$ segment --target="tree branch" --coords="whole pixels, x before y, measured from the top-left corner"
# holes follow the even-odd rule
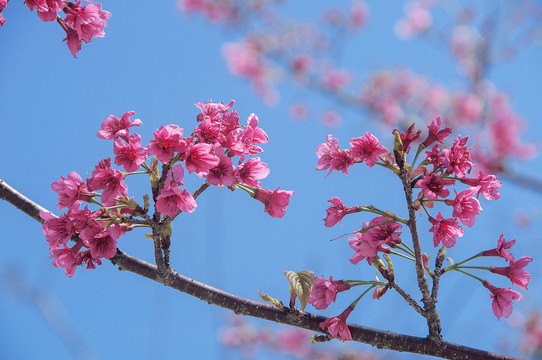
[[[165,285],[179,291],[190,295],[207,302],[230,310],[239,315],[250,316],[307,329],[322,333],[328,333],[318,326],[327,318],[295,309],[284,311],[270,305],[236,296],[184,276],[172,270],[163,275],[158,270],[156,266],[118,250],[117,253],[110,261],[122,271],[128,271]],[[435,356],[447,359],[460,359],[483,360],[489,359],[502,360],[519,360],[516,358],[467,347],[441,340],[436,342],[428,338],[422,338],[379,330],[357,325],[348,324],[353,340],[371,345],[377,348]],[[0,198],[7,201],[42,224],[43,220],[39,215],[39,211],[49,211],[18,192],[0,179]]]

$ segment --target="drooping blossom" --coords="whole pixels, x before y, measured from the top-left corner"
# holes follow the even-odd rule
[[[442,163],[443,168],[447,169],[446,172],[450,174],[455,173],[457,177],[464,178],[468,172],[469,173],[473,165],[471,158],[470,153],[468,149],[465,145],[469,137],[462,138],[458,135],[458,139],[455,139],[450,149],[443,149],[442,152],[443,156]]]
[[[172,217],[176,215],[180,211],[190,213],[195,211],[197,205],[194,199],[190,193],[185,189],[181,189],[177,187],[170,187],[162,189],[159,196],[157,197],[156,206],[157,211],[163,215]]]
[[[342,280],[334,281],[331,275],[329,281],[322,276],[322,278],[316,277],[315,282],[310,295],[309,303],[313,305],[316,309],[321,310],[327,308],[330,304],[336,300],[337,293],[350,289],[351,285],[342,282]]]
[[[32,12],[35,8],[37,11],[37,13],[40,19],[45,22],[54,21],[57,16],[57,12],[61,10],[65,7],[64,1],[60,0],[25,0],[24,2]]]
[[[508,277],[514,285],[515,284],[521,288],[526,289],[528,284],[530,281],[530,275],[524,268],[527,264],[533,260],[533,258],[524,256],[516,261],[510,260],[508,267],[491,267],[491,272]]]
[[[442,178],[440,174],[436,173],[432,173],[425,176],[416,182],[414,187],[422,189],[425,196],[428,200],[437,200],[438,197],[445,198],[451,193],[446,187],[454,184],[456,182],[454,180]]]
[[[59,247],[64,244],[66,244],[75,233],[73,224],[67,214],[64,214],[59,217],[57,217],[47,212],[40,211],[40,216],[44,221],[42,227],[44,233],[49,244],[49,249],[54,249]]]
[[[87,185],[90,190],[103,190],[101,197],[101,203],[106,206],[116,205],[115,198],[122,194],[127,194],[127,187],[123,180],[126,174],[112,168],[111,163],[111,159],[107,158],[100,161],[100,162],[95,168],[90,179],[87,179]]]
[[[350,306],[337,317],[329,318],[319,324],[320,328],[325,329],[327,328],[329,332],[334,338],[338,338],[343,341],[351,341],[352,339],[350,331],[346,323],[346,320],[354,308]]]
[[[507,261],[509,262],[510,261],[514,260],[514,259],[513,255],[509,252],[506,250],[509,249],[515,244],[515,240],[513,240],[506,242],[503,236],[503,234],[501,234],[496,248],[494,249],[483,251],[483,256],[496,256],[501,257]]]
[[[190,145],[186,152],[185,166],[189,173],[195,172],[197,176],[203,177],[208,174],[209,170],[219,165],[220,161],[219,157],[214,153],[213,146],[210,144],[200,143],[198,144]]]
[[[477,196],[478,197],[480,193],[488,200],[496,200],[500,198],[500,195],[498,191],[499,188],[502,187],[502,183],[496,179],[496,175],[487,175],[483,172],[479,170],[479,174],[478,178],[465,178],[461,179],[461,182],[471,186],[480,186]]]
[[[422,144],[426,148],[427,148],[436,141],[441,144],[443,144],[443,140],[452,133],[452,129],[447,127],[443,129],[440,129],[442,121],[439,116],[432,121],[430,125],[427,126],[429,131],[428,132],[428,136]]]
[[[387,153],[388,151],[385,147],[379,144],[380,140],[373,135],[367,131],[363,137],[354,138],[350,139],[350,143],[351,147],[350,154],[354,161],[355,162],[360,162],[365,161],[368,167],[374,166],[378,161],[379,157]]]
[[[91,250],[84,250],[86,251],[79,252],[77,253],[76,258],[76,264],[80,265],[81,264],[85,263],[86,265],[86,269],[94,269],[96,268],[96,264],[98,265],[102,265],[101,259],[92,257],[91,252]]]
[[[236,176],[240,182],[249,186],[257,188],[261,188],[261,184],[259,180],[265,178],[269,174],[270,170],[267,163],[262,162],[259,157],[255,157],[247,160],[247,161],[238,164],[236,171]]]
[[[360,212],[361,210],[360,206],[348,207],[344,206],[340,198],[335,197],[327,201],[334,205],[326,209],[327,216],[323,219],[326,227],[330,227],[334,226],[337,222],[341,222],[342,218],[347,215],[353,213]]]
[[[63,9],[66,14],[66,21],[77,33],[80,39],[88,43],[95,37],[104,37],[105,33],[103,29],[107,26],[108,18],[112,15],[107,11],[102,10],[100,3],[92,3],[82,7],[78,4],[71,3]]]
[[[462,237],[464,233],[462,229],[458,224],[458,220],[454,218],[446,219],[443,218],[441,213],[439,212],[436,219],[432,217],[429,218],[429,220],[433,226],[428,230],[434,233],[433,238],[434,245],[436,248],[441,241],[446,248],[450,248],[454,246],[456,241],[456,237]]]
[[[58,180],[54,181],[51,187],[59,196],[57,208],[61,210],[66,207],[69,209],[74,209],[79,208],[82,200],[88,202],[94,195],[93,193],[87,190],[87,186],[76,172],[72,172],[68,175],[68,179],[61,176],[62,180]]]
[[[317,164],[316,170],[322,171],[323,170],[330,169],[326,177],[332,172],[333,168],[331,168],[331,162],[333,154],[339,151],[338,143],[338,139],[333,139],[333,137],[330,133],[326,138],[326,142],[319,145],[316,153],[319,160]]]
[[[129,136],[128,143],[120,139],[115,139],[114,144],[115,164],[124,166],[125,172],[133,172],[137,170],[146,159],[147,157],[145,148],[141,147],[141,136],[135,132],[133,135]]]
[[[271,191],[269,190],[256,188],[254,191],[254,199],[258,200],[265,205],[264,210],[267,213],[272,217],[282,218],[285,214],[285,211],[289,203],[290,196],[296,193],[293,191],[278,190],[281,188]]]
[[[382,216],[374,217],[370,222],[363,222],[363,228],[370,228],[365,232],[356,232],[354,237],[349,237],[349,244],[352,249],[355,250],[355,254],[350,258],[350,262],[355,265],[361,260],[366,259],[369,265],[372,265],[372,258],[377,255],[379,251],[384,251],[385,249],[384,244],[392,247],[401,242],[400,238],[401,232],[396,231],[402,228],[402,226],[388,217]]]
[[[97,131],[97,136],[102,139],[108,140],[121,138],[128,142],[129,139],[129,128],[135,126],[140,126],[142,123],[140,119],[129,120],[136,113],[133,111],[128,111],[119,118],[113,115],[109,115],[101,124],[101,129]]]
[[[67,42],[67,45],[71,53],[74,58],[77,58],[76,54],[81,50],[82,46],[82,42],[77,33],[77,32],[70,27],[61,19],[59,22],[62,26],[62,27],[66,32],[66,36],[67,37],[62,40]]]
[[[86,240],[83,240],[86,246],[90,249],[92,257],[98,259],[103,257],[109,259],[113,257],[116,253],[117,249],[116,245],[118,239],[120,235],[120,226],[115,223],[110,226],[106,229],[95,235],[91,238],[87,238]]]
[[[217,155],[219,159],[219,163],[214,167],[210,169],[206,177],[207,180],[210,184],[218,186],[223,185],[230,186],[234,184],[236,179],[235,174],[235,169],[232,163],[231,158],[225,155],[222,147],[219,144],[215,149],[215,155]]]
[[[494,286],[487,281],[484,281],[483,285],[493,293],[489,296],[493,299],[492,305],[492,309],[495,316],[499,319],[502,317],[506,318],[510,316],[513,310],[512,300],[518,301],[523,299],[520,293],[510,289],[502,288],[498,288]]]
[[[73,249],[64,244],[62,248],[55,248],[51,250],[51,254],[49,258],[54,258],[52,265],[58,268],[64,268],[66,275],[71,278],[74,274],[77,266],[76,255],[78,251],[82,246],[82,242],[78,242],[73,248]]]
[[[177,125],[170,124],[161,127],[153,133],[155,138],[150,140],[150,144],[147,147],[147,153],[150,155],[156,155],[158,159],[163,163],[167,163],[175,154],[175,152],[184,152],[186,149],[186,144],[182,141],[183,129],[178,127]]]
[[[475,216],[480,214],[482,209],[478,200],[473,195],[479,191],[479,187],[472,187],[458,193],[454,190],[456,194],[456,198],[453,200],[446,199],[445,203],[450,206],[453,206],[453,211],[452,216],[457,217],[460,222],[468,227],[472,227],[475,221]]]

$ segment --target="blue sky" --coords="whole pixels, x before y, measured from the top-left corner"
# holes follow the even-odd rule
[[[366,215],[352,216],[330,230],[322,226],[328,199],[337,196],[362,205],[372,204],[404,214],[402,195],[398,183],[383,170],[354,167],[348,177],[335,173],[326,178],[316,170],[315,150],[329,132],[315,118],[303,123],[290,121],[286,105],[270,108],[262,103],[246,82],[229,74],[220,56],[220,45],[238,37],[210,25],[202,19],[180,15],[174,2],[162,2],[160,7],[148,9],[148,2],[105,2],[102,7],[112,13],[104,37],[83,46],[76,60],[70,55],[58,24],[41,22],[21,1],[11,1],[3,13],[8,22],[0,30],[0,119],[4,166],[0,177],[33,200],[55,212],[57,200],[50,183],[75,170],[85,179],[100,159],[112,156],[112,142],[97,139],[96,132],[106,116],[133,110],[144,123],[137,131],[147,143],[158,126],[173,123],[189,131],[195,127],[198,110],[193,103],[236,99],[235,106],[243,122],[250,113],[256,113],[270,138],[261,159],[270,165],[271,173],[263,182],[264,188],[295,190],[284,220],[273,219],[263,212],[263,206],[240,191],[212,188],[198,198],[198,211],[179,218],[173,228],[172,265],[180,273],[243,297],[258,299],[258,289],[287,302],[289,287],[282,270],[310,270],[336,278],[367,279],[374,275],[372,268],[347,262],[352,253],[345,239],[332,242],[328,240],[359,228],[361,222],[371,220]],[[108,262],[94,271],[79,269],[71,280],[52,265],[40,225],[3,201],[0,205],[0,223],[3,230],[0,245],[0,358],[31,359],[54,353],[57,360],[73,358],[70,346],[90,358],[210,358],[238,358],[237,354],[217,345],[217,331],[224,326],[230,313],[127,272],[119,272]],[[405,66],[429,75],[440,82],[459,86],[461,82],[443,49],[414,41],[402,42],[393,38],[392,23],[402,15],[402,8],[371,3],[372,19],[365,33],[348,48],[348,61],[359,65],[360,73],[381,67]],[[540,195],[504,181],[499,202],[481,201],[484,210],[475,227],[468,229],[451,256],[457,259],[493,247],[502,231],[507,239],[517,239],[516,256],[540,253]],[[439,304],[444,337],[450,341],[497,352],[515,321],[496,320],[491,311],[488,292],[472,280],[452,274],[442,284]],[[510,93],[512,103],[530,127],[525,139],[536,142],[540,129],[539,95],[541,91],[540,49],[530,49],[513,63],[495,67],[490,76],[500,88]],[[367,326],[424,337],[426,323],[392,292],[379,301],[364,298],[349,320]],[[527,269],[534,275],[529,291],[522,291],[525,300],[514,308],[518,315],[540,308],[540,262],[537,258]],[[342,126],[331,131],[342,143],[378,126],[371,122],[360,122],[360,115],[345,112]],[[143,235],[143,231],[135,231],[119,240],[119,249],[152,262],[152,245]],[[69,323],[59,324],[60,337],[32,303],[61,311]],[[511,215],[520,209],[532,214],[535,221],[528,230],[515,228]],[[311,8],[295,3],[287,6],[288,15],[302,12],[308,18],[326,5],[321,1]],[[322,314],[337,315],[358,295],[346,294]],[[129,179],[130,194],[141,198],[149,185],[142,179]],[[514,167],[539,177],[540,159]],[[298,89],[280,88],[283,104],[300,97]],[[326,106],[325,99],[303,93],[309,105],[318,110]],[[28,291],[25,300],[17,296],[8,282],[11,278]],[[405,268],[400,280],[413,285],[414,275]],[[187,187],[193,192],[202,180],[186,178]],[[491,277],[498,286],[509,287],[509,282]],[[346,344],[350,347],[368,349],[366,345]],[[255,326],[272,324],[254,320]]]

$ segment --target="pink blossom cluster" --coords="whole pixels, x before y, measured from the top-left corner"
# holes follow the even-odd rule
[[[64,268],[68,276],[73,276],[76,266],[85,262],[90,269],[103,258],[109,259],[115,255],[117,238],[133,227],[125,221],[144,216],[148,210],[148,204],[141,206],[128,196],[128,187],[124,181],[127,175],[146,174],[150,177],[157,215],[173,218],[182,212],[192,213],[197,207],[194,196],[182,187],[185,171],[204,179],[210,185],[242,188],[254,198],[264,204],[264,211],[273,217],[283,217],[293,191],[261,189],[261,182],[269,173],[268,165],[258,157],[248,157],[264,152],[259,145],[268,142],[268,136],[259,126],[259,119],[255,114],[251,114],[244,125],[239,124],[239,116],[235,110],[229,111],[234,103],[233,99],[229,104],[217,103],[199,103],[195,105],[201,110],[197,117],[198,125],[190,136],[184,136],[184,129],[174,124],[163,125],[153,133],[154,137],[146,146],[142,146],[142,137],[137,133],[130,133],[131,128],[141,126],[141,119],[131,119],[135,112],[130,111],[119,117],[111,115],[104,120],[97,134],[99,138],[113,141],[114,163],[125,170],[114,169],[110,158],[102,159],[85,183],[75,171],[51,184],[52,188],[58,195],[58,210],[67,208],[68,212],[58,217],[42,211],[43,229],[54,259],[53,265]],[[86,207],[81,209],[82,202],[91,202],[100,206],[99,210],[92,212]],[[74,237],[81,239],[70,249],[67,242]],[[161,176],[158,167],[160,161],[163,165]],[[145,163],[151,157],[150,164]],[[83,246],[89,249],[81,251]]]
[[[7,1],[9,0],[0,0],[0,27],[7,21],[3,18],[2,11],[6,8],[7,4]]]
[[[431,7],[435,5],[434,1],[423,0],[421,1],[410,1],[405,7],[405,18],[400,19],[395,25],[394,30],[396,35],[400,38],[406,39],[428,30],[431,26],[433,21],[433,17],[430,11]]]
[[[100,3],[91,3],[81,7],[81,1],[74,2],[66,2],[62,0],[25,0],[25,3],[31,11],[36,10],[39,17],[43,22],[57,21],[66,33],[66,37],[64,40],[73,56],[76,57],[76,53],[81,49],[83,40],[87,43],[91,42],[93,38],[100,37],[104,37],[105,33],[103,29],[106,27],[108,19],[112,14],[102,9]],[[67,16],[63,19],[57,13],[62,10]],[[3,8],[2,1],[7,2],[4,0],[0,0],[0,12]],[[0,26],[3,24],[0,13]]]
[[[254,358],[259,350],[264,350],[271,354],[286,356],[293,359],[302,360],[330,360],[346,358],[353,360],[375,360],[378,358],[368,352],[353,352],[341,350],[340,348],[326,347],[325,345],[317,346],[310,346],[310,337],[314,334],[309,330],[291,327],[285,327],[269,328],[265,327],[257,328],[245,320],[240,317],[235,317],[230,320],[230,324],[221,331],[220,338],[221,343],[231,348],[238,350],[247,359]]]

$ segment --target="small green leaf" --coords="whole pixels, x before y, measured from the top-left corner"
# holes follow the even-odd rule
[[[299,298],[302,310],[304,310],[309,300],[312,289],[315,282],[315,276],[313,271],[301,271],[297,273],[292,271],[286,271],[285,269],[284,273],[286,277],[290,283],[290,294],[295,295]]]
[[[282,310],[286,309],[285,308],[285,306],[278,300],[269,296],[270,295],[264,294],[260,291],[258,291],[258,293],[262,299],[263,300],[272,304],[276,307]]]

